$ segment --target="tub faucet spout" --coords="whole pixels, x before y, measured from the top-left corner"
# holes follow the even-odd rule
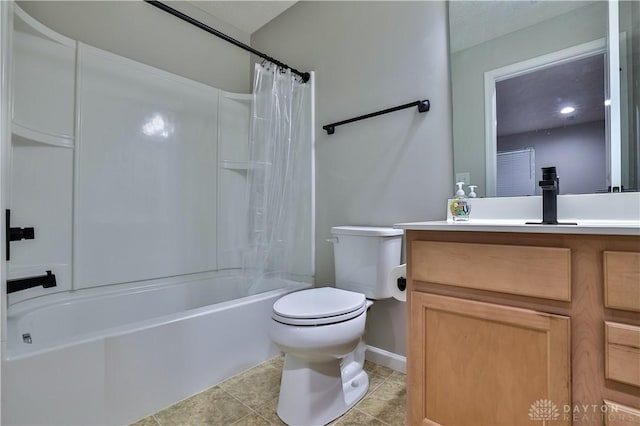
[[[24,290],[35,287],[41,286],[45,288],[57,287],[56,276],[49,270],[47,270],[45,275],[31,277],[11,280],[7,280],[7,293],[11,293]]]

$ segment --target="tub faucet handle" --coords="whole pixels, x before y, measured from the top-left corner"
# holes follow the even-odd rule
[[[33,227],[11,227],[11,216],[10,209],[6,209],[5,214],[5,233],[6,237],[5,246],[6,257],[5,260],[10,261],[10,242],[13,241],[27,240],[35,238],[35,231]]]

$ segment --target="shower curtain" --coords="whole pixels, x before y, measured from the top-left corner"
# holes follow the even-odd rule
[[[310,199],[311,183],[309,157],[311,152],[306,134],[309,124],[304,110],[308,89],[289,69],[285,70],[269,63],[255,65],[251,124],[249,142],[249,165],[247,173],[248,189],[248,247],[243,256],[243,267],[249,288],[249,295],[287,286],[287,282],[297,280],[296,254],[300,251],[309,249],[300,247],[301,240],[297,236],[308,231],[302,228],[309,224],[310,203],[302,201]]]

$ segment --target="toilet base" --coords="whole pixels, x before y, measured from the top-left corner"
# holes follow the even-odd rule
[[[309,362],[292,356],[286,353],[284,363],[277,413],[281,420],[291,426],[317,426],[324,425],[342,415],[356,404],[366,393],[369,383],[368,376],[362,368],[363,361],[356,359],[353,354],[343,359],[338,359],[328,362]]]

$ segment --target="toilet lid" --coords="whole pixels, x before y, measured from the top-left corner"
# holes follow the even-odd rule
[[[322,287],[299,291],[286,295],[275,302],[273,306],[273,317],[278,321],[294,325],[303,325],[312,323],[316,325],[333,323],[347,320],[359,315],[366,310],[366,299],[364,294],[330,287]]]

